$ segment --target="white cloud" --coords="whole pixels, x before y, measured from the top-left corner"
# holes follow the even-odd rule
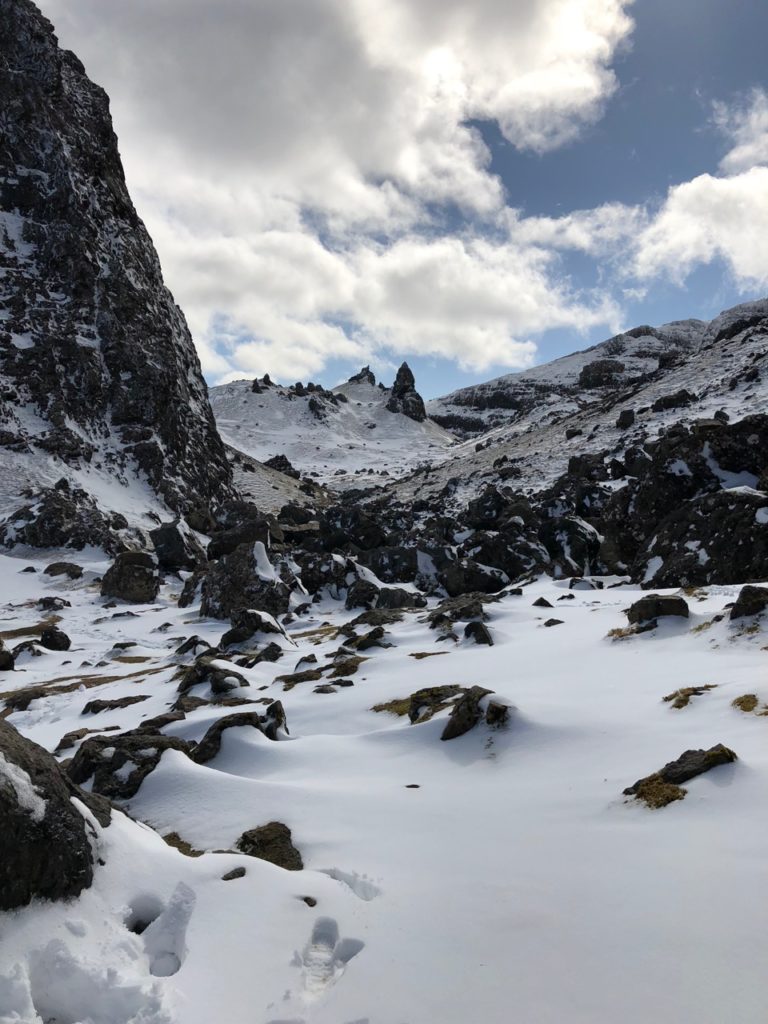
[[[747,170],[754,166],[768,164],[768,95],[763,88],[756,88],[736,103],[728,104],[721,102],[714,104],[714,122],[717,127],[734,145],[721,162],[720,169],[726,173],[736,173]]]
[[[158,248],[168,283],[187,314],[207,372],[215,378],[259,371],[295,378],[318,373],[330,358],[375,358],[381,352],[442,354],[476,370],[494,363],[515,367],[531,362],[534,336],[554,326],[580,330],[616,320],[615,307],[600,294],[586,299],[571,289],[551,249],[577,244],[590,253],[606,247],[621,220],[609,210],[557,224],[524,224],[505,211],[503,189],[488,168],[490,155],[470,119],[495,119],[510,143],[540,153],[571,140],[598,117],[616,85],[609,63],[632,29],[625,0],[294,0],[280,4],[269,0],[130,0],[42,0],[43,9],[110,95],[130,187]]]
[[[663,206],[638,240],[634,269],[642,279],[665,272],[676,282],[682,282],[695,266],[719,258],[726,261],[738,285],[745,289],[768,284],[768,167],[754,167],[744,173],[728,177],[716,177],[706,174],[670,189]]]

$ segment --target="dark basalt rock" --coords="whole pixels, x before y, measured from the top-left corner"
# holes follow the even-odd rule
[[[693,778],[718,766],[736,761],[738,756],[730,749],[722,744],[718,744],[706,750],[687,750],[676,760],[668,763],[658,772],[639,780],[634,784],[623,791],[625,795],[641,795],[645,787],[657,781],[672,786],[679,786]]]
[[[281,636],[285,636],[285,632],[280,625],[255,609],[249,608],[236,611],[232,617],[233,628],[227,631],[221,638],[220,645],[223,649],[247,643],[255,636],[261,634],[269,634]]]
[[[655,412],[670,410],[684,407],[696,400],[696,396],[685,389],[679,391],[659,398],[653,403],[652,408]]]
[[[653,594],[642,598],[632,604],[626,612],[628,620],[631,624],[641,623],[667,616],[689,617],[689,608],[684,598],[673,595],[659,595]]]
[[[401,413],[418,422],[426,420],[426,413],[424,401],[415,389],[415,377],[405,361],[399,368],[391,390],[391,395],[386,406],[387,410],[394,413]]]
[[[197,658],[193,665],[180,670],[177,675],[179,679],[177,693],[184,694],[197,685],[204,684],[209,684],[213,695],[224,695],[238,688],[248,688],[250,684],[245,677],[234,669],[213,663],[215,655],[205,654]]]
[[[250,856],[260,858],[288,870],[303,870],[303,862],[300,852],[293,846],[291,829],[281,822],[270,822],[265,825],[244,832],[238,840],[236,845],[238,850]]]
[[[14,657],[11,651],[6,648],[4,642],[0,639],[0,671],[12,671],[14,668]]]
[[[188,753],[191,748],[189,743],[176,737],[171,737],[156,733],[143,733],[135,731],[116,735],[95,736],[85,739],[68,765],[67,771],[71,780],[80,785],[92,780],[92,791],[112,799],[127,799],[135,795],[144,779],[156,768],[164,752],[171,749]]]
[[[112,565],[104,575],[101,586],[101,594],[105,597],[114,597],[134,603],[149,603],[155,600],[159,590],[160,582],[156,558],[152,553],[145,551],[127,551],[119,554]]]
[[[13,512],[0,523],[0,543],[8,547],[20,544],[38,548],[72,548],[79,551],[90,545],[102,548],[111,553],[121,550],[127,542],[138,540],[137,532],[129,530],[127,520],[119,513],[108,514],[102,511],[91,497],[81,489],[56,487],[40,492],[32,503]],[[0,372],[2,368],[2,350],[0,346]]]
[[[625,409],[620,412],[616,422],[616,426],[618,429],[625,430],[633,426],[635,422],[635,411],[632,409]]]
[[[730,619],[733,620],[741,618],[759,615],[768,607],[768,587],[760,587],[746,584],[741,590],[730,612]]]
[[[136,695],[113,699],[98,699],[87,702],[83,709],[82,714],[97,714],[107,711],[116,710],[131,706],[149,699],[149,695]]]
[[[449,596],[454,597],[473,592],[495,594],[511,581],[505,572],[480,564],[469,558],[464,558],[450,563],[438,573],[438,579]]]
[[[446,599],[428,614],[427,619],[432,629],[441,628],[445,626],[449,626],[458,621],[481,620],[485,618],[483,605],[488,599],[485,594],[475,593],[470,593]]]
[[[95,806],[94,802],[70,784],[54,758],[40,746],[24,738],[9,724],[0,719],[0,910],[4,911],[27,905],[32,899],[63,900],[77,897],[93,881],[93,856],[90,838],[91,829],[70,798],[75,796]],[[108,822],[108,809],[101,805],[100,815]]]
[[[288,733],[284,708],[279,700],[269,706],[265,715],[260,715],[256,712],[244,712],[232,714],[221,718],[211,725],[201,740],[192,752],[191,757],[197,764],[205,764],[214,758],[220,751],[223,732],[228,729],[249,726],[255,728],[271,740],[277,740],[279,730],[283,729]]]
[[[150,532],[150,537],[160,566],[164,571],[177,572],[182,569],[193,570],[206,562],[206,555],[202,547],[193,534],[182,527],[180,519],[163,524]]]
[[[493,640],[490,632],[483,622],[476,621],[471,621],[465,626],[464,633],[464,637],[473,639],[476,644],[492,646]]]
[[[67,634],[57,627],[53,626],[43,630],[40,636],[40,644],[48,650],[59,651],[68,651],[71,645],[71,641]]]
[[[61,561],[49,564],[44,571],[45,575],[54,576],[66,575],[69,579],[73,580],[80,579],[83,574],[83,568],[75,563]]]
[[[492,691],[479,686],[473,686],[464,693],[455,705],[441,735],[441,740],[445,741],[457,738],[469,731],[483,718],[483,712],[479,702]]]
[[[299,471],[295,469],[285,454],[279,454],[265,461],[263,464],[268,467],[282,473],[295,479],[299,479],[301,475]]]
[[[19,445],[39,448],[61,462],[63,469],[102,458],[107,471],[119,477],[136,466],[173,510],[206,519],[209,510],[231,493],[231,473],[214,423],[195,349],[184,318],[164,285],[156,253],[128,195],[105,92],[87,79],[81,62],[70,52],[59,49],[50,24],[29,0],[9,0],[0,6],[0,34],[6,71],[0,82],[3,128],[0,143],[0,208],[17,213],[23,246],[6,237],[0,244],[5,286],[1,302],[0,373],[8,385],[0,414],[0,428]],[[49,427],[41,436],[29,434],[15,409],[32,405]],[[84,523],[72,523],[64,542],[73,548],[101,542]],[[61,532],[38,527],[18,541],[43,546],[61,543]],[[13,338],[28,338],[29,345],[16,347]],[[0,531],[4,543],[9,543],[8,530]]]
[[[348,383],[366,383],[372,386],[376,386],[376,379],[373,373],[367,365],[360,372],[350,377]]]
[[[289,611],[291,588],[281,579],[263,579],[259,574],[253,544],[244,544],[219,559],[204,578],[202,588],[201,615],[227,620],[238,613],[251,609],[264,611],[275,617],[285,614]]]

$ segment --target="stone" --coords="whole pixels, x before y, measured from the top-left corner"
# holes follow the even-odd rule
[[[629,623],[633,624],[645,622],[666,616],[689,618],[689,608],[684,598],[674,595],[663,595],[651,594],[640,599],[632,604],[626,612]]]
[[[0,638],[0,671],[14,671],[15,663],[14,655],[6,647],[3,641]]]
[[[201,607],[201,615],[222,619],[235,619],[239,614],[249,610],[266,612],[275,618],[288,612],[290,605],[291,587],[278,576],[265,574],[264,565],[267,561],[265,547],[260,541],[255,544],[242,544],[230,553],[223,556],[214,564],[203,580]]]
[[[730,619],[733,620],[741,618],[759,615],[768,607],[768,587],[762,587],[751,585],[746,585],[741,588],[736,601],[730,611]]]
[[[94,871],[91,837],[92,829],[72,801],[72,796],[80,796],[80,791],[69,783],[55,759],[41,747],[22,736],[5,721],[0,720],[0,910],[5,911],[28,905],[32,899],[63,900],[74,898],[91,885]]]
[[[294,871],[303,869],[303,861],[300,853],[293,844],[291,830],[284,823],[272,821],[265,825],[244,832],[238,840],[236,846],[238,850],[250,856],[265,860],[285,869]]]
[[[113,597],[133,603],[150,603],[156,599],[159,589],[160,581],[156,556],[148,551],[126,551],[117,555],[112,565],[104,575],[101,586],[101,596],[106,597]]]
[[[455,704],[441,735],[441,740],[445,741],[457,738],[469,731],[483,718],[483,711],[480,705],[483,698],[493,691],[479,686],[473,686],[467,690]]]
[[[255,728],[271,740],[276,740],[281,729],[288,733],[284,709],[281,701],[275,701],[268,708],[266,714],[262,716],[255,712],[241,712],[222,717],[211,725],[204,736],[191,753],[192,760],[199,764],[204,764],[213,759],[220,751],[223,732],[228,729],[249,726]]]
[[[422,422],[427,418],[424,402],[422,398],[415,389],[415,377],[405,361],[398,369],[386,407],[388,411],[402,414],[418,422]]]
[[[464,633],[464,637],[473,639],[476,644],[483,645],[493,646],[493,640],[489,630],[484,623],[477,621],[471,621],[465,626]]]
[[[60,561],[49,564],[44,571],[45,575],[54,576],[65,575],[72,580],[80,579],[83,574],[83,567],[72,562]]]
[[[625,795],[643,797],[643,793],[657,791],[660,785],[671,787],[679,787],[685,782],[718,766],[736,761],[738,756],[729,748],[720,743],[706,750],[687,750],[676,760],[668,763],[659,771],[638,781],[623,791]],[[661,798],[655,806],[661,806],[685,795],[684,789],[678,795],[662,790]]]
[[[633,426],[635,422],[635,411],[632,409],[625,409],[620,412],[616,422],[616,426],[618,429],[625,430]]]
[[[109,700],[101,699],[90,701],[83,708],[82,714],[97,714],[107,711],[116,710],[131,706],[149,699],[149,695],[133,695]]]
[[[160,568],[170,572],[177,572],[182,569],[193,570],[206,562],[206,555],[201,545],[193,533],[183,526],[181,520],[177,518],[171,522],[165,523],[150,531],[150,536]]]
[[[42,631],[40,637],[40,644],[47,649],[54,651],[68,651],[71,645],[71,640],[65,633],[56,626],[51,626]]]
[[[241,866],[233,869],[221,876],[221,880],[226,881],[235,880],[244,877],[246,874],[246,869]]]
[[[134,731],[115,735],[100,735],[85,739],[69,764],[67,770],[70,779],[80,786],[91,780],[91,791],[114,800],[128,799],[136,794],[144,779],[157,767],[164,752],[171,749],[187,753],[191,750],[189,742],[175,737]]]

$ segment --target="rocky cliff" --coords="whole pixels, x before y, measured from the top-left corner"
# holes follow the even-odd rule
[[[62,478],[98,495],[108,510],[112,478],[129,487],[147,484],[162,505],[202,521],[232,492],[231,473],[213,420],[200,367],[185,319],[163,282],[158,256],[128,194],[105,92],[89,80],[79,59],[59,47],[51,25],[29,0],[5,0],[0,7],[0,435],[0,469],[5,475],[4,510],[18,506],[21,493],[43,489]]]

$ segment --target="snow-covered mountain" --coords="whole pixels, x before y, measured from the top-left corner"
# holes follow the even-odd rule
[[[264,463],[282,455],[302,474],[340,490],[384,482],[446,457],[456,439],[452,434],[427,418],[416,418],[401,411],[394,390],[378,385],[367,367],[349,381],[327,391],[312,384],[284,387],[267,380],[238,381],[210,389],[210,400],[218,428],[226,444]]]

